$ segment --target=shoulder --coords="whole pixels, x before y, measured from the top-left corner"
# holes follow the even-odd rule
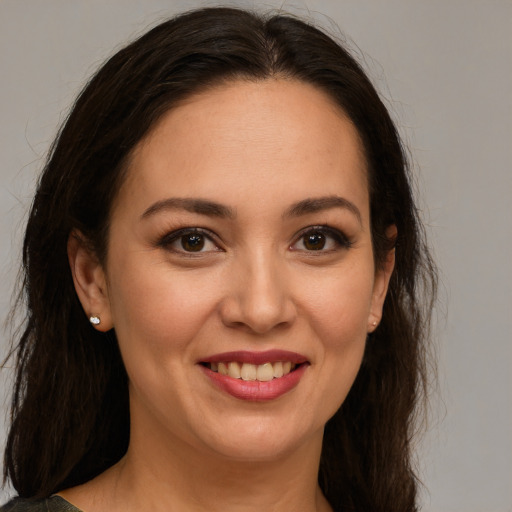
[[[38,500],[32,500],[17,498],[13,499],[1,507],[0,508],[0,512],[81,512],[80,510],[59,496],[53,496],[49,498]]]

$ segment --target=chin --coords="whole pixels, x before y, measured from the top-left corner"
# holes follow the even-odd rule
[[[214,426],[200,434],[203,443],[218,456],[237,461],[260,462],[268,462],[277,460],[314,442],[321,441],[323,434],[323,424],[307,426],[290,418],[263,418],[255,416],[248,418],[233,418],[229,421],[223,423],[223,428],[219,429]]]

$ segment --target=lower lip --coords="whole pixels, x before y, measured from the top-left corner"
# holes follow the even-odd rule
[[[305,372],[308,364],[304,363],[285,376],[264,382],[258,381],[245,381],[241,379],[237,379],[215,372],[204,366],[200,365],[200,367],[209,379],[218,387],[232,396],[239,399],[247,401],[259,402],[268,401],[276,399],[290,391],[297,386]]]

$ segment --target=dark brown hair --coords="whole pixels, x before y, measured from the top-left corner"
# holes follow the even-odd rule
[[[326,426],[319,476],[320,485],[335,510],[410,512],[416,510],[417,482],[411,462],[411,442],[427,379],[426,361],[429,320],[437,281],[412,196],[408,165],[395,127],[381,100],[360,66],[342,46],[316,28],[292,17],[280,15],[263,16],[228,7],[196,10],[160,24],[110,58],[85,87],[52,146],[38,186],[28,222],[23,249],[23,288],[20,304],[27,309],[26,320],[12,346],[17,370],[12,405],[12,422],[6,448],[4,474],[22,497],[43,497],[89,480],[119,460],[128,448],[129,422],[127,378],[113,331],[103,334],[91,328],[76,295],[67,259],[67,241],[73,229],[81,230],[102,262],[106,256],[111,206],[122,181],[127,160],[134,148],[168,109],[184,98],[226,81],[237,79],[256,81],[276,76],[311,83],[331,97],[354,123],[363,142],[368,168],[372,237],[377,265],[381,264],[392,244],[396,242],[396,262],[380,326],[369,339],[360,372],[344,404]],[[399,238],[393,241],[386,239],[386,227],[396,224]]]

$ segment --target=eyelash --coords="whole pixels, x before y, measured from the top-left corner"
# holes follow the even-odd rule
[[[310,226],[302,230],[298,235],[295,242],[289,248],[293,250],[300,250],[309,253],[321,253],[332,252],[340,249],[349,249],[354,243],[343,233],[339,230],[325,225],[318,225],[316,226]],[[336,245],[336,247],[332,249],[326,249],[322,248],[317,250],[311,249],[293,249],[294,246],[301,241],[304,242],[306,236],[317,234],[321,234],[332,239]]]
[[[224,250],[219,247],[218,238],[209,231],[202,228],[195,228],[185,228],[165,234],[158,242],[158,246],[182,255],[189,257],[196,257],[205,253],[212,252],[221,252]],[[294,251],[301,251],[313,254],[330,253],[340,249],[348,249],[354,244],[351,240],[339,230],[325,225],[320,225],[316,226],[310,226],[304,229],[295,237],[294,241],[289,248]],[[317,249],[300,249],[293,247],[302,241],[304,243],[306,236],[318,235],[316,234],[325,236],[325,244],[328,244],[329,239],[333,240],[336,246],[335,248],[324,249],[324,247]],[[184,237],[189,236],[198,235],[202,238],[201,242],[203,243],[198,251],[188,251],[183,247]],[[213,251],[209,250],[205,251],[202,250],[204,246],[208,242],[213,244],[218,248]],[[181,248],[179,249],[171,246],[181,240]]]
[[[163,248],[188,257],[192,257],[212,251],[187,251],[183,248],[181,249],[173,248],[172,245],[181,240],[181,244],[183,244],[183,240],[185,236],[198,235],[202,237],[205,243],[209,242],[214,244],[218,249],[212,252],[219,252],[223,250],[219,248],[219,244],[216,240],[216,237],[210,231],[200,228],[193,227],[195,228],[184,228],[167,234],[159,240],[158,245]]]

